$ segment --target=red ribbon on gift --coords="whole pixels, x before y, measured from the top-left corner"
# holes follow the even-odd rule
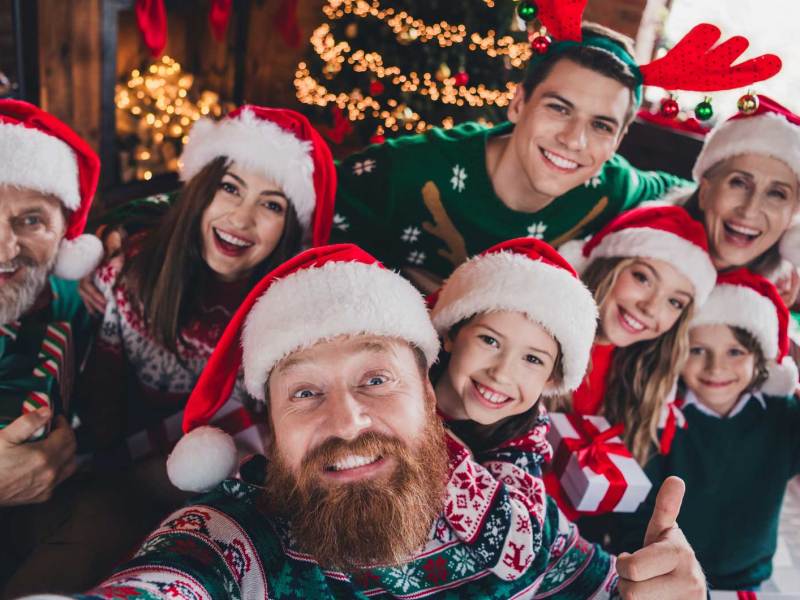
[[[595,472],[605,477],[609,482],[609,487],[603,499],[595,511],[581,511],[580,514],[602,514],[611,512],[621,499],[626,489],[626,479],[622,472],[610,458],[612,454],[628,457],[632,456],[623,443],[610,441],[613,437],[620,436],[624,431],[624,427],[621,423],[602,431],[582,415],[566,414],[567,418],[579,437],[575,438],[562,437],[554,458],[553,469],[560,477],[564,472],[571,456],[575,455],[580,467],[589,467]],[[564,499],[569,499],[564,492]]]

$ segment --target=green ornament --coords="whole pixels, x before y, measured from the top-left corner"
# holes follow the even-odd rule
[[[706,99],[696,105],[695,110],[695,115],[698,120],[702,121],[706,121],[710,119],[713,115],[713,110],[710,99]]]
[[[520,18],[525,22],[529,22],[533,20],[537,17],[538,12],[538,8],[535,3],[525,0],[521,0],[517,6],[517,13]]]

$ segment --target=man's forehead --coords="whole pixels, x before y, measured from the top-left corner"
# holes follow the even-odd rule
[[[39,191],[24,187],[20,187],[4,184],[0,184],[0,198],[2,207],[15,211],[35,209],[38,208],[46,210],[51,209],[58,209],[62,206],[58,198],[51,194],[46,194]]]
[[[280,361],[276,367],[275,372],[285,373],[300,366],[311,364],[325,356],[355,356],[360,354],[381,355],[396,357],[406,343],[392,338],[370,335],[357,335],[353,336],[342,336],[329,340],[322,341],[311,347],[293,352]]]

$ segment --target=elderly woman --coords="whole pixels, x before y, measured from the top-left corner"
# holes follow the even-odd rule
[[[800,117],[766,96],[759,96],[758,109],[750,115],[740,113],[715,128],[708,136],[693,169],[693,175],[699,186],[686,202],[686,209],[706,226],[712,259],[719,272],[743,266],[777,281],[785,301],[791,306],[797,299],[800,278],[788,262],[800,267],[800,128]]]

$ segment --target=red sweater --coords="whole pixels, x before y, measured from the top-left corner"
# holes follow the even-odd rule
[[[582,415],[596,415],[600,413],[607,387],[608,376],[615,346],[608,344],[596,344],[592,346],[590,369],[579,387],[573,394],[573,412]]]

